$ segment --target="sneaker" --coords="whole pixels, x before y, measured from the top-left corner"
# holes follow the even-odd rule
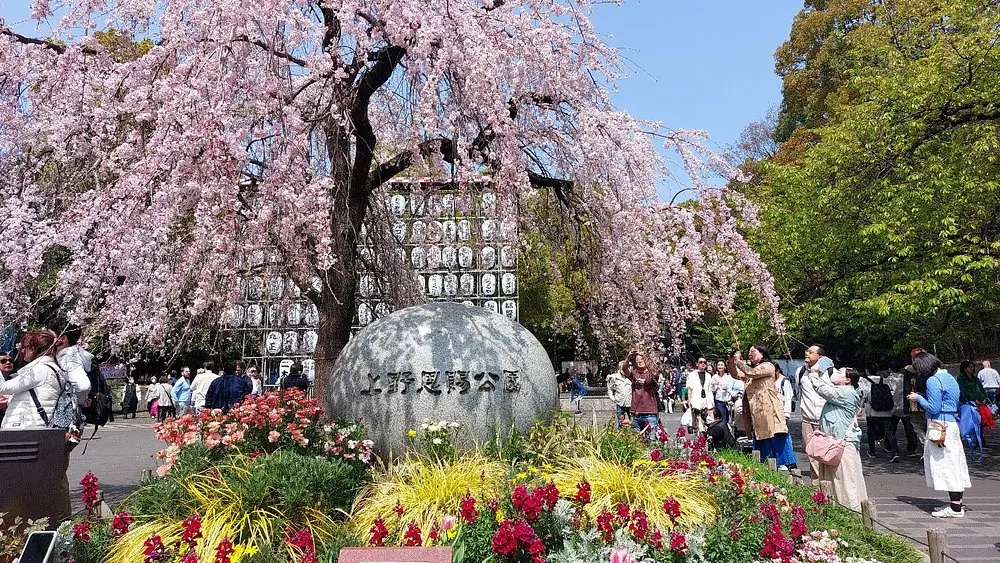
[[[876,452],[872,450],[868,450],[867,453],[868,458],[875,458],[877,457],[877,453]]]
[[[950,508],[950,504],[946,504],[948,505],[938,506],[940,507],[935,507],[934,511],[936,512],[940,512]],[[962,512],[963,514],[969,510],[967,506],[963,503],[961,504],[962,508]]]
[[[907,452],[906,457],[909,458],[918,458],[918,457],[922,458],[922,456],[917,450],[913,451]]]
[[[900,456],[895,454],[893,454],[890,460],[890,463],[896,463],[900,461]]]
[[[959,511],[954,511],[950,505],[939,510],[932,512],[932,516],[936,518],[963,518],[965,514],[964,508]]]

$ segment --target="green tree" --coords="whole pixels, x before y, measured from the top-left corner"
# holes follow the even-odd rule
[[[792,39],[778,51],[779,74],[786,60],[785,99],[775,137],[789,139],[771,159],[755,164],[764,176],[746,192],[762,206],[762,226],[753,241],[776,275],[792,334],[824,339],[851,360],[898,354],[911,346],[937,344],[946,357],[987,353],[997,337],[996,318],[1000,293],[996,268],[1000,248],[998,151],[1000,116],[1000,34],[1000,8],[994,2],[903,0],[895,2],[810,2],[793,26]],[[793,44],[803,53],[799,69],[794,63]],[[793,133],[781,133],[794,112]]]

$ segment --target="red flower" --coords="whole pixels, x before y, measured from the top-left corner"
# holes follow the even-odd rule
[[[735,485],[736,493],[741,495],[743,493],[745,485],[745,481],[741,474],[737,470],[732,477],[732,481]]]
[[[763,558],[771,560],[777,559],[785,563],[789,562],[795,554],[795,545],[793,541],[784,535],[779,520],[771,525],[765,534],[763,540],[763,544],[759,554]]]
[[[182,530],[181,542],[186,544],[192,548],[194,548],[197,542],[197,540],[203,537],[201,530],[201,517],[197,513],[193,513],[181,523]]]
[[[397,502],[394,508],[395,513],[399,516],[402,516],[404,512],[404,507],[397,500]]]
[[[529,521],[536,519],[543,510],[544,494],[537,488],[530,493],[527,490],[526,486],[522,484],[515,487],[512,493],[511,498],[512,505],[523,512]]]
[[[514,531],[514,523],[510,520],[504,520],[500,525],[497,531],[494,533],[491,544],[493,551],[499,555],[504,556],[512,554],[518,547],[518,541]]]
[[[659,442],[665,442],[670,439],[670,436],[663,426],[658,426],[658,430],[657,435]]]
[[[658,462],[663,458],[659,449],[655,449],[651,451],[650,452],[649,456],[651,461],[656,462]]]
[[[673,523],[676,523],[677,519],[681,516],[681,507],[679,501],[673,497],[669,497],[663,504],[664,511],[667,513]]]
[[[596,526],[598,531],[601,532],[603,540],[606,542],[611,542],[613,538],[614,530],[613,526],[614,516],[609,512],[603,509],[598,515],[596,519]]]
[[[421,535],[421,531],[417,524],[411,521],[407,526],[404,535],[404,546],[408,547],[421,546],[423,543]]]
[[[617,503],[616,508],[617,518],[623,522],[628,520],[631,512],[630,506],[626,503]]]
[[[829,500],[826,494],[822,490],[818,489],[813,493],[812,497],[812,501],[818,505],[829,505]]]
[[[465,522],[470,523],[474,522],[478,517],[478,512],[475,507],[476,503],[475,499],[471,497],[468,493],[461,501],[460,506],[460,516]]]
[[[215,563],[230,563],[230,557],[234,552],[232,544],[229,539],[223,539],[216,548],[215,559]]]
[[[664,546],[663,543],[663,536],[661,531],[657,529],[658,530],[654,530],[650,537],[649,541],[649,545],[655,549],[662,550]]]
[[[432,542],[436,541],[439,537],[439,530],[437,526],[433,526],[428,536],[428,539]]]
[[[166,550],[159,535],[153,535],[145,540],[144,545],[144,549],[145,563],[153,563],[165,560],[169,555]]]
[[[134,521],[134,519],[130,513],[126,511],[123,511],[118,513],[113,517],[111,525],[111,531],[113,539],[118,539],[128,532],[129,527]]]
[[[632,518],[629,527],[629,532],[639,541],[643,541],[646,537],[649,531],[648,518],[646,513],[639,508],[632,513]]]
[[[382,518],[377,518],[369,530],[370,536],[369,544],[373,546],[377,546],[379,547],[384,546],[384,540],[388,535],[388,531]]]
[[[533,563],[545,563],[545,550],[544,545],[526,521],[519,519],[517,520],[504,520],[494,534],[491,545],[494,552],[503,557],[509,556],[523,548],[530,556]]]
[[[676,435],[676,437],[681,438],[686,436],[686,431],[684,427],[683,426],[679,426]]]
[[[92,472],[87,472],[80,482],[82,489],[81,495],[82,501],[88,510],[89,513],[100,504],[99,481],[97,477]]]
[[[790,529],[791,536],[794,538],[800,538],[806,535],[808,531],[805,520],[805,510],[799,505],[794,505],[791,510]]]
[[[83,521],[73,526],[72,530],[74,539],[85,543],[91,541],[90,530],[90,523],[87,521]]]
[[[574,499],[577,504],[584,505],[591,503],[591,485],[586,479],[577,484],[577,493]]]
[[[538,496],[544,504],[548,511],[552,511],[559,499],[559,492],[557,487],[552,481],[535,489],[534,494]]]
[[[190,551],[184,555],[180,561],[180,563],[198,563],[198,559],[197,555],[194,551]]]
[[[670,539],[670,549],[684,555],[688,549],[688,546],[686,542],[686,536],[683,534],[675,532],[671,532]]]

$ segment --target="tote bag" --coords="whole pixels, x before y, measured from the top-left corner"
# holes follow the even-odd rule
[[[809,457],[827,466],[835,467],[839,465],[843,456],[844,451],[848,445],[846,439],[839,439],[823,432],[817,430],[813,432],[806,447],[806,452]],[[856,425],[861,409],[859,409],[852,420],[845,433],[845,436],[851,432]]]

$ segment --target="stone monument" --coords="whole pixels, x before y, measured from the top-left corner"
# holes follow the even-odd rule
[[[349,341],[336,362],[328,389],[326,406],[331,416],[362,420],[380,452],[399,454],[404,450],[407,429],[417,429],[425,418],[461,423],[460,442],[466,445],[488,441],[495,430],[508,431],[513,427],[523,431],[531,427],[537,417],[545,417],[558,407],[556,377],[545,349],[528,330],[504,316],[482,308],[447,302],[437,302],[406,308],[379,319],[361,330]]]

